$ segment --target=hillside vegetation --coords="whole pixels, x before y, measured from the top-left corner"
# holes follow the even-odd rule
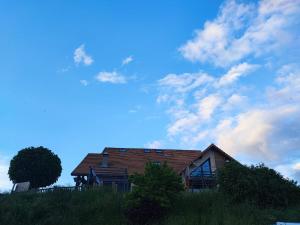
[[[116,225],[127,224],[126,219],[123,212],[125,203],[125,199],[124,194],[105,189],[95,189],[97,190],[77,191],[57,191],[49,193],[34,193],[4,194],[0,194],[0,224],[3,225],[103,225]],[[196,225],[200,224],[211,225],[229,224],[254,225],[268,225],[272,224],[276,221],[300,221],[300,204],[283,210],[277,209],[264,209],[258,208],[252,204],[242,203],[232,204],[223,194],[212,191],[198,193],[185,193],[172,205],[172,209],[168,216],[159,224],[172,225]]]

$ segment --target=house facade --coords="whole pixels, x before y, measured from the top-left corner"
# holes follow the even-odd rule
[[[211,188],[215,186],[215,175],[218,169],[222,167],[227,162],[234,159],[213,144],[212,144],[203,151],[197,150],[154,149],[130,148],[117,148],[107,147],[100,153],[89,153],[72,172],[71,175],[74,176],[76,181],[87,181],[91,171],[97,179],[97,183],[100,185],[113,187],[120,191],[127,191],[131,188],[127,177],[136,173],[143,173],[146,163],[149,162],[160,164],[165,162],[177,172],[182,178],[182,180],[188,190],[197,190],[205,188]]]
[[[180,174],[187,189],[191,191],[196,191],[202,189],[212,188],[216,186],[216,176],[218,169],[222,168],[227,162],[234,160],[231,156],[226,153],[215,145],[211,143],[211,145],[207,147],[204,151],[202,151],[200,156],[196,158],[181,171]]]

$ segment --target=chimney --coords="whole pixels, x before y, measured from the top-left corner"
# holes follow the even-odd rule
[[[102,160],[101,167],[108,167],[109,154],[107,152],[103,152],[102,155]]]

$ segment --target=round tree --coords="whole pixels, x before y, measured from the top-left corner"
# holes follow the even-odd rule
[[[10,163],[9,171],[8,172],[10,178],[14,183],[30,181],[30,187],[33,188],[44,187],[55,183],[61,174],[62,170],[60,158],[50,150],[41,146],[42,147],[30,147],[20,150],[16,156],[14,156]]]

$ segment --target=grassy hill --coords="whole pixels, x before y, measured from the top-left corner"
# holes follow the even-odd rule
[[[75,191],[57,191],[50,193],[41,193],[5,194],[0,194],[0,224],[3,225],[117,225],[126,224],[126,220],[123,214],[124,200],[124,195],[120,193],[116,193],[109,190],[98,189],[81,192]],[[175,202],[171,214],[160,224],[171,225],[196,225],[200,224],[211,225],[231,225],[235,224],[248,225],[268,225],[272,224],[276,221],[300,221],[300,205],[285,210],[265,209],[260,209],[250,205],[246,204],[233,205],[219,193],[213,192],[204,192],[200,193],[184,193],[179,200]]]

